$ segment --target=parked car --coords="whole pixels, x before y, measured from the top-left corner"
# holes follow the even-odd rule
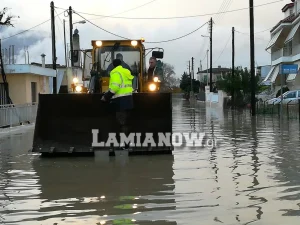
[[[288,91],[283,94],[283,104],[288,104],[288,103],[292,104],[294,103],[298,103],[298,102],[300,99],[300,90],[295,90],[291,91]],[[267,101],[267,104],[280,104],[281,102],[281,96],[276,97],[278,98],[273,98]]]

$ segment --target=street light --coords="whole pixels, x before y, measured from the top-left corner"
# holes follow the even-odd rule
[[[65,56],[65,63],[67,67],[69,66],[68,63],[67,57],[66,42],[65,26],[65,24],[66,20],[64,19],[63,19],[64,35],[64,40]],[[85,24],[87,22],[84,20],[80,21],[79,21],[72,23],[72,28],[71,28],[73,31],[73,25],[77,23],[81,24]],[[70,39],[72,38],[71,36]]]

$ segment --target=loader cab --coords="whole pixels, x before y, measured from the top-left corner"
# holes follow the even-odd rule
[[[139,88],[139,74],[144,74],[144,70],[142,66],[144,62],[144,47],[141,40],[137,41],[133,40],[115,40],[103,41],[97,40],[99,41],[92,41],[92,45],[93,47],[92,51],[91,74],[91,86],[95,89],[91,92],[95,93],[100,92],[100,93],[104,92],[108,90],[109,84],[110,73],[113,68],[112,61],[117,58],[121,59],[123,67],[129,69],[134,77],[133,85],[135,90]]]

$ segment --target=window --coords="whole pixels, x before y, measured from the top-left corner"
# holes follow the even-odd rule
[[[37,83],[35,82],[31,82],[31,89],[32,103],[36,103],[37,101]]]
[[[291,92],[289,93],[284,97],[285,99],[296,98],[296,92]]]

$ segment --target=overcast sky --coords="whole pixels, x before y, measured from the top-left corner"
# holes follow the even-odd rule
[[[139,19],[105,18],[87,14],[108,15],[114,15],[118,17],[151,18],[156,17],[175,17],[207,14],[244,8],[249,6],[249,0],[187,0],[183,1],[175,0],[103,0],[99,1],[93,0],[58,0],[53,2],[57,7],[66,9],[70,6],[82,16],[99,26],[113,33],[129,38],[135,39],[144,37],[146,42],[152,42],[170,40],[187,34],[209,21],[212,16],[215,23],[213,29],[213,67],[221,66],[226,67],[231,67],[231,38],[232,26],[236,29],[235,37],[236,57],[236,66],[250,67],[249,22],[249,9],[215,15],[211,15],[179,19]],[[184,38],[170,42],[153,44],[145,43],[146,47],[159,47],[164,48],[165,53],[163,61],[172,64],[178,77],[188,68],[188,61],[194,56],[196,69],[200,66],[200,60],[204,60],[202,64],[202,69],[206,69],[207,61],[205,57],[209,44],[209,39],[200,35],[208,35],[207,24],[196,32]],[[50,0],[1,0],[1,7],[9,7],[9,13],[21,17],[13,19],[14,27],[4,28],[0,26],[0,38],[5,38],[50,19]],[[17,63],[24,63],[24,46],[29,46],[30,62],[41,62],[41,54],[46,53],[46,63],[51,63],[51,24],[48,22],[18,36],[4,40],[2,46],[16,45],[15,51],[18,56]],[[284,17],[281,8],[292,0],[281,0],[283,1],[255,8],[255,33],[271,28]],[[75,24],[73,29],[78,28],[80,36],[81,48],[90,48],[92,39],[121,39],[108,33],[87,22],[86,24]],[[270,35],[269,30],[255,35],[255,57],[256,65],[270,65],[270,54],[265,51]],[[64,16],[63,10],[57,8],[56,12],[61,14],[56,20],[56,30],[58,63],[64,64],[63,26],[61,20],[69,18]],[[254,6],[276,1],[277,0],[254,0]],[[73,22],[83,19],[77,15],[73,14]],[[67,26],[67,41],[69,44],[69,30]],[[145,4],[145,6],[136,8]]]

